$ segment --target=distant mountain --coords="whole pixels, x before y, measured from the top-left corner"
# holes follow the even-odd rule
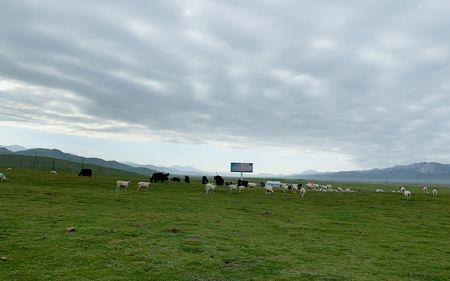
[[[183,166],[177,165],[166,167],[167,166],[146,165],[137,164],[132,162],[123,162],[126,164],[135,167],[141,167],[168,173],[177,174],[201,175],[205,175],[212,174],[212,173],[204,171],[194,167],[190,166]]]
[[[13,152],[4,147],[0,147],[0,154],[7,154]]]
[[[8,146],[0,145],[0,148],[5,148],[10,151],[12,152],[23,151],[21,150],[26,150],[26,148],[18,145],[12,145]]]
[[[406,165],[395,165],[397,166],[381,169],[376,169],[353,171],[327,172],[328,173],[302,175],[303,178],[319,180],[357,181],[373,181],[382,182],[386,181],[391,182],[406,182],[429,183],[450,183],[450,164],[444,164],[433,162],[423,162]]]
[[[311,175],[315,174],[319,174],[323,173],[315,170],[306,170],[298,174],[301,175]]]
[[[18,155],[29,156],[35,156],[35,155],[43,157],[54,158],[82,164],[83,160],[85,164],[90,164],[98,166],[112,168],[135,173],[146,175],[150,175],[158,170],[141,167],[135,167],[131,166],[115,161],[108,161],[98,158],[88,158],[68,153],[63,152],[57,149],[34,148],[16,152],[14,154]]]

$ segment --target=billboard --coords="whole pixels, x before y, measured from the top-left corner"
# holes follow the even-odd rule
[[[248,172],[252,173],[253,171],[253,163],[244,163],[232,162],[231,165],[231,172]]]

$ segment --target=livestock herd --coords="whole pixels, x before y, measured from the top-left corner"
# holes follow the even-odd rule
[[[303,187],[302,183],[284,183],[277,181],[270,181],[255,183],[238,179],[236,183],[229,181],[225,181],[221,176],[217,175],[213,178],[215,182],[210,182],[206,176],[202,177],[201,181],[205,188],[205,195],[213,194],[218,186],[225,186],[228,190],[229,193],[235,192],[242,193],[245,189],[250,188],[262,187],[266,195],[274,193],[277,189],[285,193],[290,192],[299,193],[301,197],[304,197],[307,191],[314,192],[356,192],[348,188],[338,187],[334,189],[330,184],[322,185],[310,181]],[[162,173],[158,172],[152,174],[148,181],[142,181],[137,183],[137,190],[148,189],[152,183],[165,182],[169,181],[169,173]],[[116,191],[123,190],[127,190],[132,182],[127,180],[118,180],[116,183]],[[412,195],[411,191],[402,186],[399,190],[392,190],[393,193],[400,193],[407,199],[411,199]],[[92,177],[92,170],[83,168],[78,174],[78,176],[88,177]],[[5,173],[0,173],[0,182],[7,180]],[[172,177],[170,181],[177,182],[181,182],[181,178],[177,177]],[[191,182],[190,177],[186,175],[184,178],[184,182],[189,184]],[[431,195],[435,197],[438,195],[438,190],[433,188]],[[429,194],[428,187],[424,186],[422,189],[423,193]],[[53,177],[58,175],[57,171],[53,170],[49,172]],[[13,168],[6,168],[5,172],[11,172]],[[386,192],[382,189],[376,189],[375,192]]]

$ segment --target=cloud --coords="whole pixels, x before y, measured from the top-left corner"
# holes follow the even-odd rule
[[[126,1],[91,2],[49,1],[6,1],[0,12],[0,124],[11,126],[25,126],[86,136],[214,144],[220,147],[268,147],[322,153],[340,153],[361,167],[381,166],[423,160],[446,160],[448,156],[450,117],[449,49],[450,7],[446,1],[411,2],[378,1],[335,3],[317,1],[313,4],[302,1],[264,1],[256,3],[237,1]]]

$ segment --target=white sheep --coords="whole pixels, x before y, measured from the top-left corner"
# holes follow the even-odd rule
[[[234,190],[238,190],[238,186],[236,184],[232,184],[228,186],[229,192],[230,193]]]
[[[58,176],[57,175],[59,174],[55,171],[53,170],[49,173],[52,175]]]
[[[376,189],[377,194],[379,192],[384,192],[384,190],[382,189]]]
[[[207,183],[206,185],[205,183],[205,191],[207,196],[210,192],[211,193],[214,195],[215,188],[216,188],[215,184],[211,183]]]
[[[148,188],[150,184],[150,182],[138,182],[137,190],[138,188],[138,190],[143,189],[148,189]]]
[[[7,180],[6,176],[2,173],[0,173],[0,182],[5,181]]]
[[[339,186],[336,190],[336,192],[343,192],[343,189],[340,187]]]
[[[265,193],[266,195],[270,193],[274,193],[272,185],[267,185],[267,183],[264,187]]]
[[[245,187],[244,185],[240,185],[238,188],[240,193],[241,192],[244,191]]]
[[[435,189],[434,188],[432,192],[433,196],[435,196],[436,197],[438,193],[439,192]]]
[[[258,184],[257,183],[249,182],[247,186],[250,188],[253,188],[258,186]]]
[[[306,189],[302,187],[300,190],[301,197],[304,197],[305,193],[306,193]]]
[[[403,186],[400,188],[400,191],[403,195],[406,190]]]
[[[428,191],[428,190],[427,186],[425,186],[422,188],[423,192],[427,193]]]
[[[412,194],[410,191],[406,190],[404,192],[404,196],[408,199],[410,199]]]
[[[6,171],[12,171],[12,168],[6,168]]]
[[[120,180],[116,182],[116,191],[120,190],[119,189],[123,190],[127,190],[128,186],[131,184],[131,181],[126,181]]]

